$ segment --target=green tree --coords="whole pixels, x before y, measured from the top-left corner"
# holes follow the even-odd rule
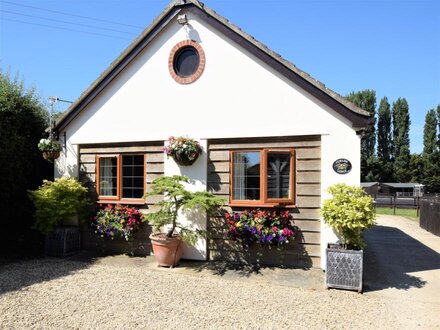
[[[34,89],[26,90],[22,82],[16,78],[12,79],[9,75],[0,71],[0,166],[2,174],[0,178],[0,224],[5,235],[0,242],[1,253],[18,252],[22,246],[17,242],[31,243],[32,239],[28,236],[36,237],[29,228],[33,225],[33,206],[27,195],[27,189],[35,189],[41,183],[43,178],[50,177],[50,172],[54,170],[42,159],[41,153],[36,146],[42,137],[47,126],[47,114]]]
[[[368,160],[375,156],[376,134],[375,129],[376,117],[375,119],[376,103],[376,94],[374,90],[365,90],[357,92],[352,92],[346,96],[346,99],[352,102],[357,106],[370,113],[374,119],[374,123],[368,127],[362,139],[361,144],[361,181],[366,181],[366,178],[370,171],[368,167]]]
[[[382,164],[379,158],[374,155],[367,159],[367,167],[368,171],[366,175],[365,180],[367,182],[373,182],[380,181],[380,177],[382,170]]]
[[[426,191],[431,192],[440,192],[440,147],[437,133],[437,126],[439,125],[440,115],[440,107],[437,107],[437,112],[433,109],[429,110],[426,115],[425,120],[423,140],[424,146],[422,155],[423,165],[423,174],[420,181],[426,186]],[[439,114],[439,118],[437,118],[437,113]]]
[[[393,182],[393,165],[392,156],[393,146],[392,123],[392,117],[390,105],[388,101],[387,97],[383,97],[380,102],[378,110],[377,140],[377,155],[379,164],[378,166],[379,168],[378,181],[385,182]]]
[[[414,153],[410,155],[410,164],[409,169],[410,181],[416,183],[421,183],[424,181],[425,173],[425,163],[423,157],[419,154]]]
[[[427,113],[425,117],[424,131],[423,136],[423,142],[424,146],[423,151],[423,156],[427,156],[432,155],[438,151],[437,140],[437,126],[438,124],[435,110],[431,108]]]
[[[410,124],[409,107],[405,98],[398,98],[396,102],[393,103],[393,137],[394,145],[393,149],[394,167],[394,178],[399,182],[407,182],[411,180],[409,167],[410,161],[410,145],[409,134]]]

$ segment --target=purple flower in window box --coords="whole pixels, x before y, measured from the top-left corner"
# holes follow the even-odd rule
[[[253,210],[245,210],[241,213],[235,212],[225,214],[226,222],[229,227],[229,229],[226,234],[227,238],[239,241],[242,243],[243,247],[247,248],[256,243],[263,245],[279,246],[288,243],[288,239],[294,235],[295,225],[294,227],[292,217],[288,211],[262,211],[258,209]]]

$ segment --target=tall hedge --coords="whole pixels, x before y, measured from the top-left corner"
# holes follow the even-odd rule
[[[34,221],[32,217],[33,211],[33,206],[27,195],[27,190],[37,188],[42,182],[43,178],[50,178],[53,174],[53,167],[44,161],[37,147],[38,141],[43,137],[47,124],[48,115],[42,103],[33,89],[26,90],[22,81],[11,78],[9,74],[0,71],[0,206],[0,224],[3,234],[0,240],[0,253],[6,254],[20,250],[26,244],[31,244],[30,235],[34,238],[36,234],[32,233],[31,227]]]

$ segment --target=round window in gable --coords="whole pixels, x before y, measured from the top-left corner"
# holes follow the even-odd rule
[[[203,50],[199,44],[191,40],[185,40],[174,46],[170,54],[169,61],[169,70],[172,77],[175,81],[181,84],[189,84],[198,79],[204,70],[205,62],[205,55]]]
[[[199,54],[195,48],[191,46],[183,48],[176,53],[174,60],[174,69],[178,76],[185,78],[190,76],[195,73],[199,66],[200,60]]]

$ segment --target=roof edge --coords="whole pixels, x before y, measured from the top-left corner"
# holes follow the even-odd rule
[[[155,30],[164,19],[168,22],[170,19],[165,18],[173,12],[173,8],[180,12],[179,7],[183,6],[179,3],[185,0],[175,0],[166,7],[153,21],[148,27],[144,29],[140,35],[124,49],[120,55],[114,60],[110,64],[92,83],[71,105],[57,120],[54,126],[54,130],[60,130],[67,126],[76,115],[69,119],[79,106],[91,96],[92,92],[102,84],[121,64],[121,63],[141,45],[141,49],[135,53],[139,53],[149,42],[148,41],[152,39],[150,35],[154,32],[154,37],[161,29],[155,33]],[[171,18],[176,16],[177,12],[175,12]],[[148,38],[144,45],[141,44]],[[112,77],[106,85],[113,79]]]
[[[321,100],[326,96],[335,102],[328,101],[327,104],[349,120],[352,124],[352,128],[356,130],[364,130],[371,122],[371,115],[366,111],[358,107],[311,76],[298,68],[292,63],[273,51],[250,35],[245,32],[225,18],[206,6],[202,2],[195,0],[173,0],[153,21],[109,66],[78,98],[60,117],[55,124],[55,130],[62,130],[74,119],[79,112],[97,96],[102,89],[110,83],[127,64],[148,45],[148,44],[168,23],[182,8],[193,6],[199,9],[205,16],[199,14],[199,17],[207,19],[212,18],[219,24],[239,36],[251,45],[271,58],[287,70],[282,70],[279,66],[277,70],[284,75],[289,75],[288,70],[296,76],[287,77],[307,91],[311,92]],[[307,84],[300,84],[303,80]],[[213,21],[207,23],[213,23]]]

